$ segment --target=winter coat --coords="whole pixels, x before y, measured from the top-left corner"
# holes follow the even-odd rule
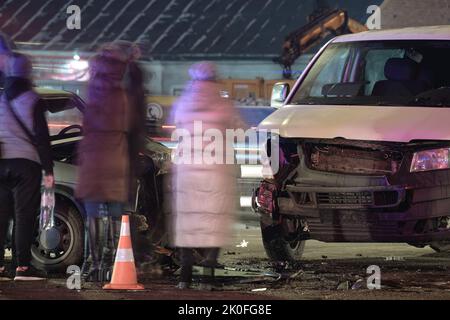
[[[130,203],[134,203],[135,192],[137,189],[137,179],[142,173],[139,163],[139,153],[142,153],[145,147],[145,129],[146,107],[144,80],[144,74],[138,63],[132,61],[128,63],[127,72],[125,78],[125,87],[130,109],[130,129],[128,139],[130,166]]]
[[[47,121],[45,117],[46,106],[44,101],[39,96],[32,88],[32,84],[28,79],[12,77],[6,77],[5,86],[3,93],[0,98],[0,155],[2,159],[25,159],[33,161],[41,165],[43,170],[48,174],[53,173],[53,160]],[[33,136],[33,141],[29,141],[31,140],[14,116],[11,109],[13,109],[22,123]]]
[[[129,128],[129,108],[126,93],[121,84],[126,65],[122,62],[97,55],[90,63],[91,73],[91,79],[88,85],[88,98],[83,123],[83,132],[84,136],[80,144],[78,152],[79,167],[76,191],[76,196],[86,201],[107,202],[120,202],[124,203],[128,200],[129,182],[129,153],[127,136]]]
[[[174,245],[178,247],[222,247],[230,241],[232,226],[236,209],[236,167],[231,164],[203,164],[175,164],[173,179],[174,201],[172,225],[172,240]],[[233,129],[233,119],[235,115],[235,110],[232,104],[226,99],[220,97],[220,87],[217,83],[209,81],[194,81],[175,104],[175,112],[174,116],[177,129],[184,129],[189,131],[193,138],[193,121],[202,121],[203,131],[212,128],[220,130],[225,138],[225,129]],[[194,144],[186,141],[178,144],[179,149],[188,146],[194,153]],[[207,143],[201,146],[203,152]]]

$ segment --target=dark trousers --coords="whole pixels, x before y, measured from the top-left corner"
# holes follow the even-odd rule
[[[42,174],[41,167],[38,163],[24,159],[4,159],[0,161],[0,267],[4,262],[4,247],[8,224],[11,218],[14,220],[13,244],[13,252],[18,266],[29,266],[31,261],[31,247],[34,239],[34,230],[36,219],[39,214]]]

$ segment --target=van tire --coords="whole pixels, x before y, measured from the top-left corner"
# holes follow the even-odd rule
[[[305,246],[305,240],[288,241],[284,234],[283,228],[281,224],[275,225],[266,225],[263,223],[261,223],[261,232],[263,244],[266,253],[270,260],[275,261],[291,261],[291,262],[300,260],[303,254]]]

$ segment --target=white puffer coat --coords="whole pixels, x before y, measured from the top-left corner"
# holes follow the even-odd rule
[[[172,236],[173,244],[178,247],[204,248],[209,247],[222,247],[229,242],[236,209],[237,196],[236,191],[236,166],[232,164],[179,164],[175,165],[173,178],[174,203],[172,222]],[[188,147],[194,153],[193,133],[194,121],[202,121],[203,133],[208,129],[217,129],[225,136],[225,130],[234,128],[234,122],[237,118],[235,108],[229,100],[220,96],[220,85],[211,81],[193,81],[185,92],[175,104],[175,122],[178,129],[185,129],[190,132],[192,138],[190,142],[181,142],[177,148]],[[204,151],[205,147],[209,142],[205,142],[199,151]],[[223,144],[225,154],[226,146],[225,140]]]

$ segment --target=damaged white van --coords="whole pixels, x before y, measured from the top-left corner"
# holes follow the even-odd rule
[[[261,225],[264,244],[269,257],[275,260],[292,260],[300,257],[307,239],[315,239],[327,242],[403,242],[420,247],[428,245],[438,251],[450,251],[450,25],[392,30],[372,31],[338,37],[329,42],[313,59],[290,92],[287,84],[279,83],[274,88],[272,99],[273,105],[284,104],[260,124],[261,129],[279,129],[280,169],[274,176],[264,180],[254,194],[253,207],[261,216]]]

